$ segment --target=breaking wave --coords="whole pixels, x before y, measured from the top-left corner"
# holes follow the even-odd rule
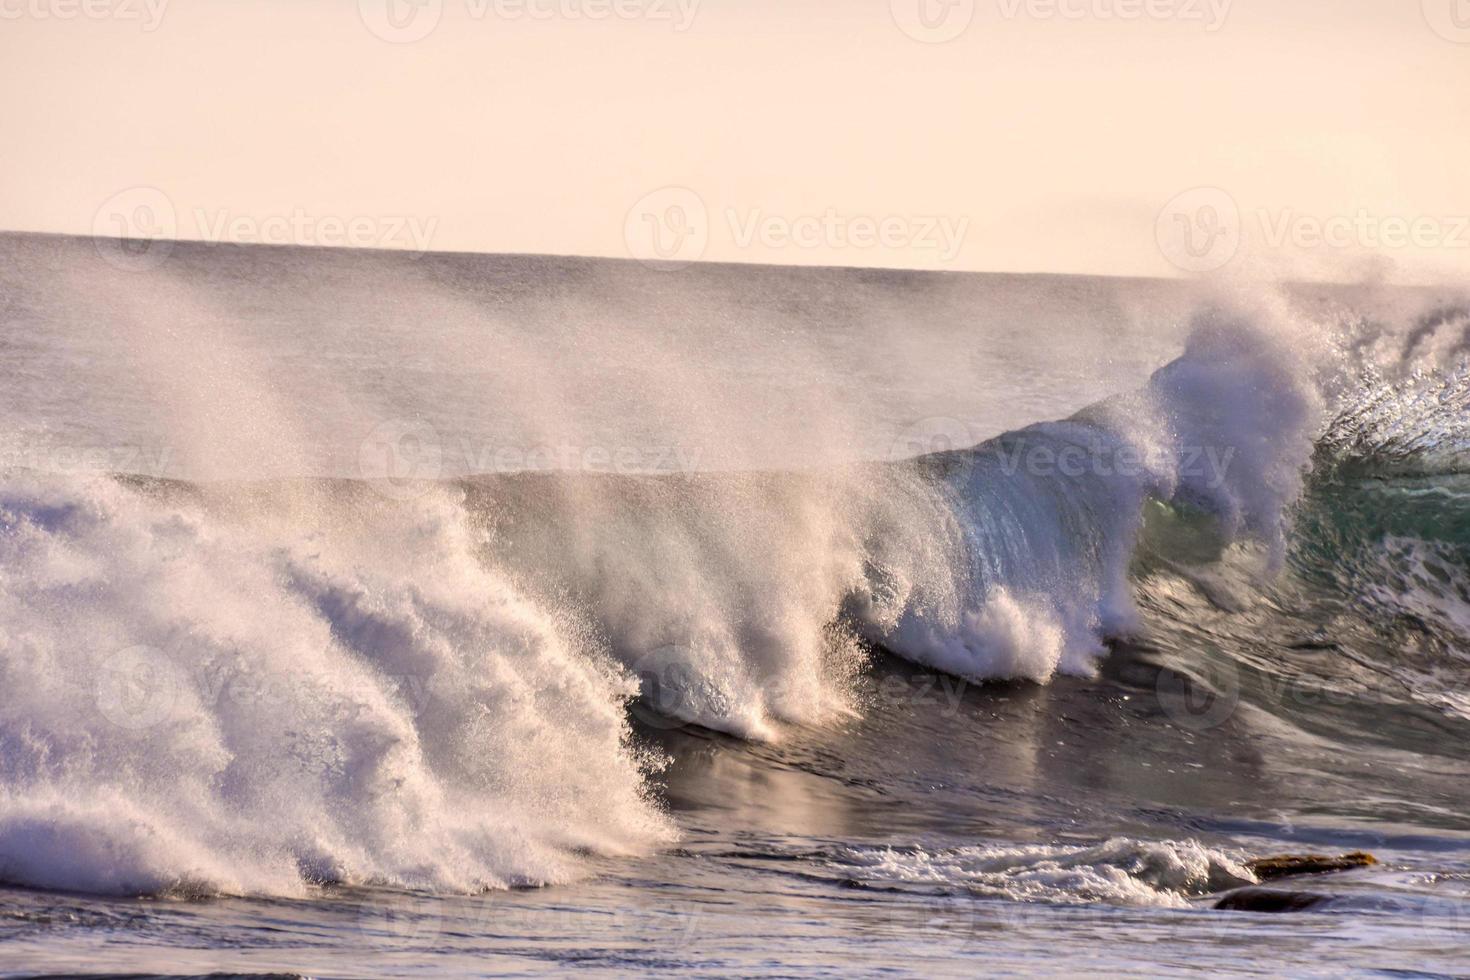
[[[1179,349],[1143,383],[1070,416],[909,459],[826,461],[812,467],[730,467],[673,473],[529,471],[453,479],[169,479],[8,466],[0,479],[0,880],[41,887],[123,893],[296,893],[315,883],[362,882],[462,891],[561,881],[584,872],[586,855],[645,853],[673,839],[673,823],[649,795],[648,778],[662,762],[634,737],[628,705],[650,724],[696,724],[753,740],[779,740],[786,725],[825,725],[862,709],[854,690],[875,646],[965,679],[1045,682],[1058,672],[1089,676],[1114,640],[1147,629],[1138,605],[1141,541],[1156,564],[1182,574],[1224,560],[1257,562],[1263,590],[1304,583],[1428,625],[1441,666],[1463,655],[1470,597],[1465,584],[1466,315],[1442,306],[1399,329],[1362,319],[1314,315],[1278,298],[1209,304],[1193,316]],[[859,853],[843,859],[873,879],[939,877],[1023,895],[1059,890],[1094,900],[1174,902],[1237,868],[1231,858],[1194,846],[1110,842],[1095,848]],[[1365,496],[1388,491],[1415,502],[1409,526],[1388,528]],[[268,401],[268,384],[239,404],[300,429],[310,421]],[[773,418],[761,437],[779,441],[790,422]],[[212,403],[206,413],[217,430],[230,415]],[[411,425],[386,447],[402,453]]]

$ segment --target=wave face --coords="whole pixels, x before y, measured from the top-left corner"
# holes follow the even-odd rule
[[[1461,711],[1467,634],[1464,313],[1437,294],[1285,291],[1206,295],[1168,284],[709,268],[671,277],[641,267],[573,260],[388,256],[181,245],[167,267],[140,274],[111,269],[85,242],[9,237],[5,244],[8,464],[0,475],[0,666],[10,695],[0,707],[0,879],[43,887],[105,892],[294,893],[316,882],[365,882],[458,891],[560,881],[584,872],[588,855],[647,853],[675,835],[648,786],[662,760],[635,740],[628,713],[654,729],[691,723],[762,743],[857,716],[874,647],[970,681],[1090,677],[1118,638],[1168,637],[1179,652],[1235,634],[1239,663],[1270,671],[1251,635],[1300,632],[1287,618],[1234,617],[1247,593],[1278,609],[1310,607],[1350,664],[1395,654],[1353,638],[1389,636],[1422,653],[1389,664],[1436,710]],[[1037,888],[1083,876],[1088,892],[1176,904],[1234,859],[1183,845],[1165,855],[1137,841],[1091,851],[951,852],[945,874],[1000,888],[1021,858]],[[939,857],[855,856],[879,877]],[[1124,861],[1163,870],[1138,882],[1107,870]]]
[[[964,528],[969,574],[958,605],[936,615],[923,607],[907,609],[895,632],[880,641],[910,658],[970,679],[1007,678],[1048,679],[1056,669],[1085,674],[1105,651],[1103,639],[1128,633],[1138,624],[1128,573],[1147,500],[1165,501],[1212,514],[1225,541],[1251,537],[1282,553],[1286,508],[1298,496],[1323,409],[1310,364],[1294,353],[1280,323],[1210,312],[1198,319],[1181,355],[1154,374],[1143,388],[1093,406],[1065,421],[1043,423],[1008,434],[948,461],[945,477]]]

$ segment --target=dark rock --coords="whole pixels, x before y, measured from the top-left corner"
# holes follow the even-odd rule
[[[1284,855],[1259,858],[1246,862],[1246,867],[1262,881],[1293,875],[1343,871],[1373,865],[1379,862],[1370,854],[1358,851],[1334,857],[1314,854],[1298,855]]]
[[[1226,893],[1216,901],[1213,907],[1217,909],[1266,913],[1293,912],[1308,910],[1329,902],[1332,897],[1324,894],[1299,891],[1290,891],[1253,887],[1247,887]]]

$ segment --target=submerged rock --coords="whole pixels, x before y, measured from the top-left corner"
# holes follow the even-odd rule
[[[1245,862],[1245,867],[1262,882],[1289,876],[1342,871],[1378,864],[1377,859],[1367,852],[1353,852],[1337,856],[1313,854],[1262,857]],[[1223,893],[1213,904],[1214,909],[1270,913],[1303,911],[1315,908],[1332,901],[1332,895],[1302,891],[1247,886]]]
[[[1280,890],[1256,887],[1245,887],[1225,894],[1214,903],[1214,909],[1269,913],[1303,911],[1317,907],[1331,901],[1331,896],[1319,893]]]

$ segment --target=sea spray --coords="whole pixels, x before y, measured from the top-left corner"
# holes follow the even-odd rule
[[[475,533],[451,490],[399,507],[368,494],[346,495],[304,525],[254,494],[247,510],[197,494],[125,486],[107,477],[67,477],[11,472],[0,483],[0,669],[7,690],[0,712],[4,792],[0,797],[0,877],[11,882],[86,891],[296,892],[308,881],[374,882],[458,890],[562,880],[578,873],[577,852],[627,853],[667,840],[667,822],[643,797],[644,760],[630,747],[623,703],[636,689],[594,644],[526,599],[474,557]]]

